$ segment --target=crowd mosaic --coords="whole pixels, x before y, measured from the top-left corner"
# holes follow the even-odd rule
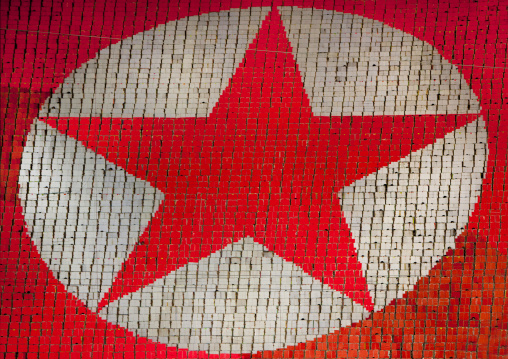
[[[181,2],[168,10],[174,19],[155,21],[116,37],[103,18],[102,30],[81,28],[79,36],[97,39],[96,51],[68,50],[60,55],[69,58],[64,75],[20,116],[24,104],[20,90],[14,106],[11,86],[5,87],[5,140],[10,142],[12,155],[7,158],[8,188],[4,189],[2,257],[15,266],[5,265],[0,350],[7,357],[222,357],[502,358],[508,355],[508,304],[506,281],[508,230],[501,220],[508,212],[506,181],[508,125],[506,110],[493,111],[480,84],[475,84],[472,72],[427,38],[393,21],[331,6],[272,4],[221,7],[177,16]],[[22,39],[10,26],[22,28],[23,21],[4,23],[3,39]],[[21,19],[23,10],[11,3],[9,17]],[[4,58],[4,74],[18,65]],[[59,22],[52,18],[47,29],[50,37]],[[15,51],[11,42],[6,40],[3,52]],[[506,57],[493,66],[505,69]],[[506,43],[497,51],[506,56]]]

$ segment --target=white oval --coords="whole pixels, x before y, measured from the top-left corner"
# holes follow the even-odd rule
[[[170,345],[213,353],[248,353],[279,348],[312,339],[363,319],[368,315],[363,307],[306,274],[298,267],[268,252],[248,237],[196,263],[191,263],[150,285],[111,303],[100,312],[101,316],[138,334]],[[65,287],[95,311],[99,298],[111,285],[113,278],[162,200],[164,195],[145,182],[131,176],[71,139],[36,119],[24,150],[20,178],[20,195],[29,232],[42,257]],[[350,185],[340,193],[346,219],[350,227],[376,309],[380,309],[410,289],[453,246],[456,237],[445,231],[459,231],[466,223],[478,198],[487,153],[485,128],[482,119],[449,134],[443,139]],[[243,58],[269,9],[253,8],[204,15],[171,22],[111,46],[75,71],[41,109],[39,116],[168,117],[207,116]],[[477,99],[461,75],[429,45],[405,33],[369,19],[330,11],[281,7],[281,15],[315,115],[477,114],[479,107]],[[429,174],[429,187],[424,191],[421,182],[414,184],[416,193],[435,194],[437,200],[442,187],[446,187],[453,200],[443,203],[437,201],[436,211],[449,211],[437,221],[442,226],[418,242],[418,236],[396,236],[398,228],[381,229],[380,235],[362,233],[367,193],[375,199],[380,195],[368,185],[382,176],[394,182],[395,169],[419,168],[413,173],[419,180]],[[459,185],[441,174],[454,175],[452,167],[438,166],[433,155],[445,163],[462,160]],[[379,267],[385,248],[392,260],[385,271]],[[417,219],[408,208],[400,208],[401,218]],[[123,196],[117,212],[113,195]],[[385,195],[381,204],[384,210],[391,205]],[[380,219],[383,224],[388,217],[386,209]],[[400,247],[382,248],[400,242]],[[215,46],[207,41],[219,39]],[[184,28],[190,36],[181,36]],[[459,197],[451,196],[456,189]]]

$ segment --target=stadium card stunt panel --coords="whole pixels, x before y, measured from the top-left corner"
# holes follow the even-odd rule
[[[111,45],[72,73],[43,106],[28,135],[19,176],[20,196],[28,231],[41,256],[57,279],[90,309],[104,319],[144,337],[179,348],[217,353],[250,353],[302,343],[360,321],[411,290],[455,244],[455,238],[464,231],[480,194],[487,155],[487,136],[478,101],[460,73],[431,46],[410,35],[368,18],[331,11],[289,7],[269,8],[260,7],[206,14],[172,21]]]

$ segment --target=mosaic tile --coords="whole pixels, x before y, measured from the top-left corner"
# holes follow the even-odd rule
[[[223,1],[79,2],[48,1],[43,4],[9,1],[1,15],[2,62],[1,93],[2,135],[0,198],[2,237],[0,252],[1,286],[0,357],[13,358],[458,358],[507,358],[508,191],[507,187],[508,135],[504,94],[508,36],[508,18],[501,3],[440,1],[438,5],[396,1],[227,2]]]

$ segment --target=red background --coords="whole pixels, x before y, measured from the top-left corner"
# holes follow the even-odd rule
[[[262,357],[419,358],[508,358],[508,293],[507,289],[508,237],[508,74],[508,2],[425,1],[234,1],[89,1],[2,2],[0,34],[2,54],[1,97],[2,134],[0,200],[1,226],[0,271],[1,287],[0,352],[11,358],[20,353],[33,358],[56,357],[207,357],[212,355],[175,349],[133,336],[127,331],[108,324],[79,304],[50,273],[26,235],[20,208],[16,203],[17,181],[24,136],[40,105],[71,71],[94,56],[101,49],[139,32],[178,18],[237,7],[289,5],[329,9],[366,16],[407,32],[435,46],[444,57],[458,67],[480,100],[489,136],[489,159],[480,202],[469,223],[469,231],[457,239],[457,247],[434,268],[428,277],[420,280],[415,290],[366,321],[296,347],[253,355]]]

